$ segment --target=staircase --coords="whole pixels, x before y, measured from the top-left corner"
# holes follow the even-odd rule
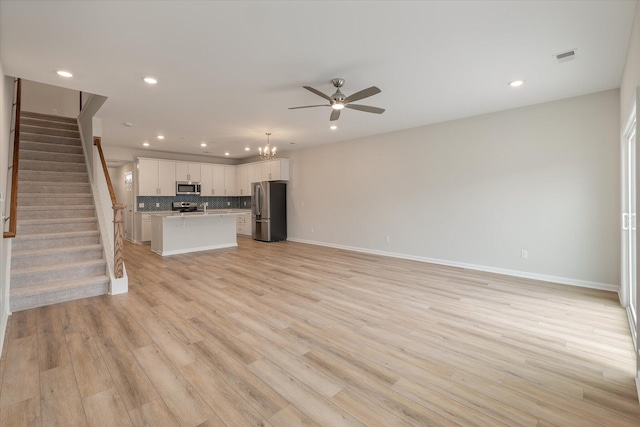
[[[10,306],[12,312],[108,293],[109,284],[97,220],[77,123],[75,119],[22,111],[20,121],[20,146],[19,157],[17,234],[12,244],[10,291]]]

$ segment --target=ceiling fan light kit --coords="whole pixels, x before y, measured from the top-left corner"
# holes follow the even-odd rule
[[[355,93],[347,97],[342,93],[340,89],[344,84],[345,80],[341,78],[336,78],[331,80],[332,85],[336,87],[336,91],[333,95],[329,96],[309,86],[302,86],[307,90],[329,101],[329,104],[313,105],[297,107],[291,107],[288,109],[297,109],[328,106],[333,109],[330,116],[330,121],[334,121],[339,119],[341,110],[347,108],[370,113],[381,114],[386,110],[384,109],[365,105],[351,104],[351,102],[363,99],[372,96],[381,92],[375,85]]]

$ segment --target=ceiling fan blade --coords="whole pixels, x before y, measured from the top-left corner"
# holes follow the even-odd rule
[[[372,96],[381,92],[382,91],[378,88],[374,86],[373,86],[355,93],[347,97],[344,101],[346,103],[359,100],[362,99]]]
[[[328,104],[323,104],[321,105],[314,105],[306,106],[292,107],[287,108],[289,109],[300,109],[305,108],[320,107],[331,106]]]
[[[339,110],[333,109],[331,114],[330,117],[330,121],[334,121],[339,119],[340,114],[341,110]]]
[[[319,96],[320,96],[329,101],[332,102],[332,98],[325,94],[311,87],[307,86],[304,86],[302,87]]]
[[[382,108],[381,108],[363,105],[353,104],[348,104],[344,107],[357,110],[372,113],[381,114],[386,110]]]

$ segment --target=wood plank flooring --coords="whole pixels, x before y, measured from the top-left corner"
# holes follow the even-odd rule
[[[239,238],[239,247],[163,258],[151,253],[148,246],[125,244],[130,293],[122,295],[97,297],[14,313],[10,318],[0,368],[0,426],[11,426],[351,426],[640,426],[640,409],[634,383],[634,354],[624,310],[619,306],[616,294],[288,242],[266,243]]]

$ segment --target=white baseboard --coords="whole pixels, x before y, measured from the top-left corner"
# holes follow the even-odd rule
[[[478,265],[446,260],[436,259],[405,254],[354,247],[330,243],[287,237],[288,241],[347,250],[358,252],[429,263],[474,270],[542,281],[587,288],[616,292],[619,290],[619,286],[605,283],[586,281],[577,279],[547,275],[499,268],[488,266]]]
[[[164,256],[180,254],[210,250],[217,249],[236,247],[238,246],[237,243],[224,243],[226,244],[213,245],[193,248],[185,249],[170,250],[166,251],[150,250],[159,255]]]
[[[128,276],[126,271],[126,267],[123,262],[123,277],[119,278],[111,277],[110,290],[111,295],[123,294],[128,292]]]

